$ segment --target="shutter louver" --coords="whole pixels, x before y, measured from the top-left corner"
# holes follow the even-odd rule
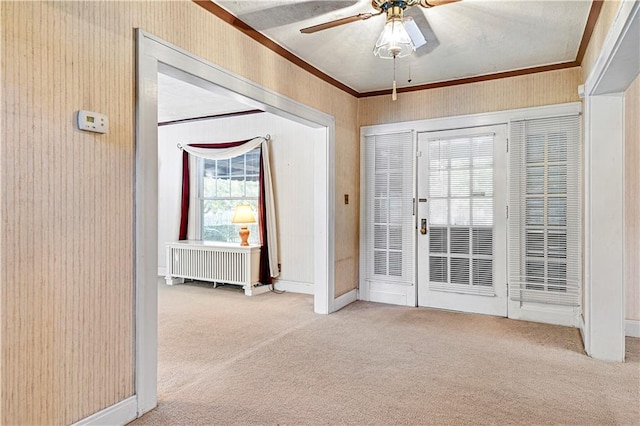
[[[365,136],[365,161],[367,185],[366,204],[366,219],[365,252],[366,264],[365,279],[373,281],[390,282],[413,285],[415,273],[414,266],[414,251],[413,235],[414,231],[413,212],[413,136],[411,132],[396,134]]]
[[[509,218],[509,294],[511,300],[571,306],[580,306],[581,284],[581,148],[580,119],[579,115],[565,116],[511,122]]]

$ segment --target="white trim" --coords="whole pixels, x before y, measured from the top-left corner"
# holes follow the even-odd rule
[[[159,265],[158,270],[158,277],[163,277],[163,279],[166,275],[166,267],[160,267]]]
[[[352,303],[357,301],[357,291],[358,290],[354,289],[338,297],[334,301],[334,307],[335,311],[339,310]]]
[[[137,397],[137,411],[138,417],[157,406],[157,303],[158,297],[157,274],[157,246],[158,230],[157,219],[158,175],[157,112],[157,84],[158,62],[143,32],[137,31],[136,131],[135,176],[135,215],[134,238],[135,256],[134,261],[135,275],[135,390]]]
[[[136,356],[135,381],[139,416],[157,406],[157,185],[157,75],[159,71],[212,91],[220,91],[221,86],[226,93],[242,98],[243,102],[251,104],[265,111],[312,127],[326,129],[326,141],[314,144],[315,153],[314,202],[315,207],[314,228],[315,241],[314,278],[315,283],[314,308],[315,313],[329,314],[334,308],[335,256],[335,188],[334,151],[336,126],[334,117],[290,99],[219,67],[151,34],[138,29],[136,33],[137,39],[136,134],[135,205],[135,226],[134,231],[135,253],[136,334],[135,351]]]
[[[295,293],[314,295],[314,284],[312,283],[292,281],[286,280],[278,279],[274,281],[275,290],[288,292]]]
[[[138,403],[135,395],[102,410],[71,425],[75,426],[124,425],[134,420],[137,416],[137,409]]]
[[[609,30],[601,48],[600,53],[584,85],[585,95],[590,96],[599,95],[605,93],[619,92],[624,90],[632,81],[637,72],[631,69],[634,64],[630,63],[625,64],[625,68],[629,68],[630,72],[624,74],[624,78],[617,72],[615,76],[623,86],[613,90],[605,79],[612,77],[607,74],[616,60],[620,60],[620,56],[626,56],[622,61],[628,60],[635,57],[624,51],[619,52],[620,49],[637,49],[633,53],[637,54],[638,45],[637,41],[631,43],[627,45],[622,45],[625,38],[629,37],[629,40],[636,40],[640,37],[632,28],[632,24],[640,13],[640,2],[632,0],[623,0],[619,7],[615,18]]]
[[[585,246],[584,285],[585,298],[586,330],[589,336],[587,353],[594,358],[610,361],[624,361],[624,355],[624,163],[624,113],[622,97],[608,95],[592,96],[588,95],[585,99],[586,108],[585,123],[585,155],[588,159],[585,163],[585,233],[587,237]]]
[[[584,150],[585,178],[584,202],[585,232],[584,292],[585,302],[585,350],[591,357],[605,360],[623,361],[625,353],[624,286],[624,267],[626,259],[624,253],[624,117],[623,92],[639,72],[638,58],[640,2],[625,0],[620,5],[591,72],[585,82]],[[610,216],[602,213],[604,205],[608,212],[619,212]],[[603,186],[603,181],[610,183]],[[604,224],[606,232],[601,229]]]
[[[625,334],[627,337],[631,337],[640,338],[640,321],[638,320],[626,320],[625,323]]]
[[[588,336],[586,332],[585,325],[584,316],[581,314],[579,317],[579,326],[578,326],[583,342],[583,344],[586,348],[586,344],[587,338]]]

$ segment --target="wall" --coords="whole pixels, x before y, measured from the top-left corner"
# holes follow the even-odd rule
[[[361,98],[359,102],[359,126],[453,116],[556,104],[579,101],[577,88],[581,81],[581,71],[579,67],[567,69],[455,86],[398,94],[398,100],[393,102],[390,95]]]
[[[324,138],[326,133],[325,129],[315,129],[266,113],[237,117],[193,122],[159,127],[158,133],[159,149],[159,228],[158,266],[164,268],[166,263],[165,242],[177,240],[181,183],[181,168],[182,154],[176,147],[176,143],[228,141],[244,140],[259,135],[271,134],[270,153],[278,229],[279,251],[282,270],[278,282],[287,281],[312,286],[314,279],[314,235],[313,231],[314,215],[313,183],[314,169],[312,144]],[[190,205],[196,206],[195,199]]]
[[[625,319],[640,321],[640,170],[638,166],[640,162],[640,122],[638,118],[640,114],[640,74],[625,92],[625,208],[625,272],[626,300]]]
[[[4,2],[0,3],[2,117],[0,159],[2,219],[0,223],[1,319],[2,348],[0,368],[2,372],[0,424],[71,424],[134,393],[133,364],[133,260],[135,117],[135,28],[140,28],[278,93],[336,117],[336,297],[357,286],[358,203],[341,204],[343,193],[358,197],[358,157],[357,100],[285,60],[189,1],[155,2]],[[74,129],[74,112],[82,108],[109,114],[111,129],[108,135],[91,135]]]

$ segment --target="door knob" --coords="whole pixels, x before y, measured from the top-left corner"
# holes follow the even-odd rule
[[[422,218],[421,221],[421,225],[420,232],[422,235],[426,235],[428,231],[427,226],[427,220],[426,218]]]

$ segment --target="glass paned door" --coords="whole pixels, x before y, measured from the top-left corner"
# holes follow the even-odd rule
[[[507,303],[506,292],[506,126],[493,126],[489,128],[462,129],[454,131],[422,133],[418,135],[418,284],[418,305],[506,316]]]

